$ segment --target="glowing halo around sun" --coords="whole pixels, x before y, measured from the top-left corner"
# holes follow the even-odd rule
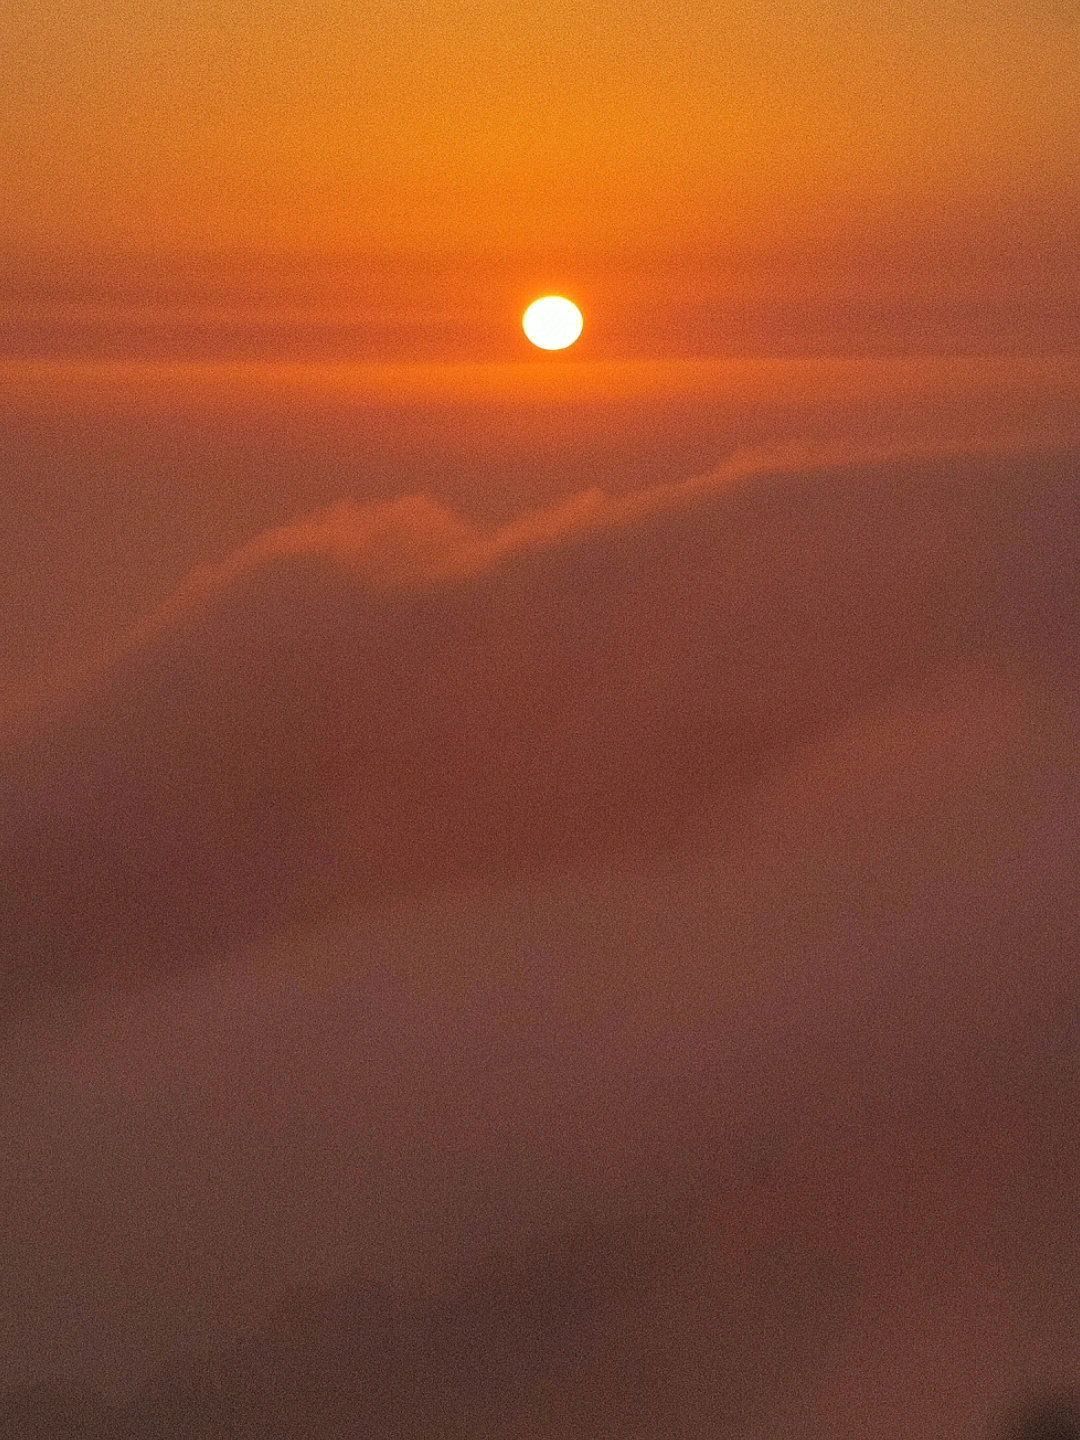
[[[578,340],[583,328],[583,318],[581,312],[574,303],[562,296],[547,295],[532,302],[525,310],[522,319],[522,326],[527,338],[537,347],[549,351],[565,349]]]

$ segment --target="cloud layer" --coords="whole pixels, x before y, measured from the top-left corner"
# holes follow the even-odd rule
[[[331,906],[486,876],[505,879],[608,853],[627,856],[690,843],[708,814],[736,816],[748,787],[808,740],[856,714],[882,690],[920,683],[937,669],[977,655],[1069,650],[1069,604],[1058,583],[1071,561],[1070,461],[1046,461],[1034,476],[1019,462],[928,462],[675,487],[612,501],[594,492],[494,531],[478,530],[422,496],[373,507],[343,505],[257,539],[219,566],[199,571],[76,701],[10,746],[3,758],[4,836],[0,867],[16,900],[4,919],[9,988],[39,977],[71,985],[118,961],[135,974],[167,949],[193,956]]]
[[[11,1377],[52,1366],[128,1390],[159,1370],[160,1391],[125,1407],[130,1432],[216,1434],[230,1415],[244,1437],[271,1415],[284,1434],[428,1434],[438,1426],[501,1437],[528,1427],[605,1435],[648,1423],[689,1434],[900,1436],[977,1428],[1023,1384],[1065,1380],[1076,1363],[1070,1183],[1076,1157],[1074,881],[1080,813],[1075,724],[1060,699],[993,667],[965,667],[899,702],[895,696],[808,747],[757,790],[738,846],[714,826],[695,854],[602,865],[363,907],[326,924],[238,951],[227,964],[121,996],[100,990],[17,1045],[0,1118],[0,1151],[10,1183],[5,1348]],[[48,1393],[18,1402],[54,1422],[63,1397]]]
[[[115,1414],[57,1389],[8,1394],[23,1433],[63,1434],[65,1405],[91,1435],[254,1433],[269,1414],[285,1435],[580,1432],[903,1437],[977,1432],[1023,1385],[1065,1381],[1076,1365],[1076,915],[1080,782],[1076,680],[1078,509],[1072,459],[912,462],[698,483],[615,500],[596,493],[491,532],[419,497],[376,508],[344,506],[274,531],[194,576],[86,686],[3,752],[6,1012],[0,1163],[9,1182],[0,1353],[10,1388],[53,1374],[124,1394]]]

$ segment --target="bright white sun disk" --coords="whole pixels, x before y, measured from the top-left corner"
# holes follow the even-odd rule
[[[561,296],[549,295],[536,300],[527,307],[522,318],[523,329],[528,339],[537,347],[547,350],[563,349],[574,343],[582,333],[583,319],[581,312],[573,302]]]

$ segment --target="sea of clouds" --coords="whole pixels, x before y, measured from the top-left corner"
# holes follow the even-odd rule
[[[6,1187],[0,1337],[10,1430],[27,1434],[597,1436],[939,1436],[982,1433],[1019,1390],[1076,1377],[1079,1252],[1073,1205],[1077,1159],[1077,570],[1080,530],[1075,451],[774,468],[610,495],[596,489],[489,526],[421,494],[371,505],[341,503],[265,532],[202,568],[4,741],[0,764],[4,1067],[0,1159]]]

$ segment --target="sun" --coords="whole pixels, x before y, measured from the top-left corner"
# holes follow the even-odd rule
[[[578,339],[583,329],[583,318],[580,310],[574,303],[562,296],[548,295],[533,301],[526,309],[522,318],[522,326],[527,337],[535,346],[549,351],[565,349]]]

